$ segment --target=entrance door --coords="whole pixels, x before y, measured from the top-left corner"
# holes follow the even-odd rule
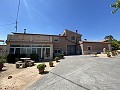
[[[76,53],[76,49],[75,45],[67,45],[67,54],[70,55],[75,55]]]
[[[45,59],[50,59],[50,48],[42,48],[42,58]]]

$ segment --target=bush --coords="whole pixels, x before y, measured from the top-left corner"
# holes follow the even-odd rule
[[[53,67],[53,62],[51,61],[49,61],[49,66],[52,67]]]
[[[55,61],[58,62],[59,58],[60,57],[55,57]]]
[[[6,61],[4,59],[0,57],[0,64],[2,64]]]
[[[7,57],[7,62],[10,63],[15,63],[15,54],[8,54]]]
[[[38,54],[30,54],[30,58],[33,60],[38,61]]]
[[[19,58],[26,58],[26,54],[20,54]],[[18,58],[16,57],[16,58]],[[17,55],[16,55],[17,56]]]
[[[37,67],[39,69],[43,69],[47,66],[44,64],[38,64]]]
[[[61,58],[63,59],[64,58],[64,54],[61,54]]]

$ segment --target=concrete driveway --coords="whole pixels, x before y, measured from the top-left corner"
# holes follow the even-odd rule
[[[86,56],[82,55],[84,56],[68,56],[63,60],[60,61],[58,65],[47,74],[46,74],[31,86],[26,89],[29,90],[120,90],[120,55],[112,58],[103,58],[90,56]]]

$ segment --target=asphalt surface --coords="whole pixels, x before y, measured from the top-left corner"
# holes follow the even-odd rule
[[[31,86],[26,89],[27,90],[120,90],[120,55],[116,56],[112,58],[103,58],[90,56],[86,56],[82,55],[84,56],[68,56],[64,58],[66,59],[61,60],[58,65],[47,74],[46,74]]]

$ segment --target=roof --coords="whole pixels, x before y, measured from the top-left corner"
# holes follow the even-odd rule
[[[52,36],[63,37],[67,37],[64,35],[60,35],[62,34],[58,35],[54,35],[44,34],[37,34],[25,33],[19,33],[13,32],[13,34],[17,34],[26,35],[35,35],[48,36]],[[65,29],[64,31],[69,31],[76,34],[76,32],[74,32],[70,30]],[[78,35],[82,36],[82,34],[77,33]]]
[[[65,29],[65,31],[69,31],[76,34],[76,33],[77,32],[70,31],[72,30]],[[82,34],[77,33],[79,35],[83,36],[82,35]]]
[[[109,44],[111,42],[107,42],[95,41],[80,41],[80,43],[105,43]]]
[[[62,37],[66,37],[66,36],[54,35],[41,34],[37,34],[25,33],[14,33],[12,34],[16,34],[27,35],[35,35],[48,36],[53,36]]]

